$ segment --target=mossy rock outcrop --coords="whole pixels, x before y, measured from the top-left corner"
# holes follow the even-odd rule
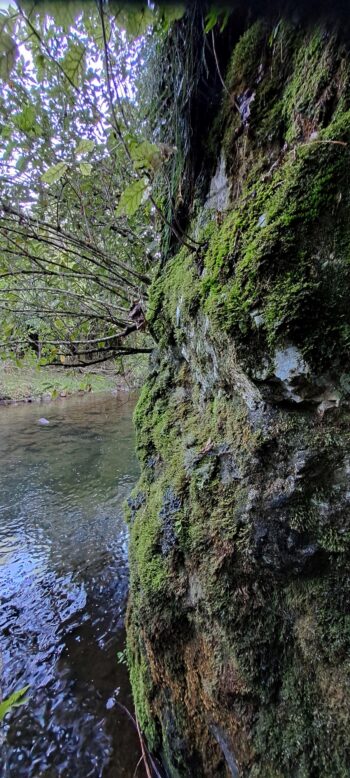
[[[151,749],[160,755],[171,778],[226,776],[262,778],[346,778],[350,773],[349,723],[350,575],[350,404],[350,48],[337,26],[326,21],[308,22],[289,16],[256,17],[246,14],[244,31],[232,46],[221,103],[212,120],[208,140],[208,159],[216,158],[217,170],[204,200],[194,198],[187,226],[197,250],[182,246],[161,269],[151,291],[148,318],[158,343],[135,414],[141,478],[129,502],[131,586],[128,620],[128,652],[137,717]],[[217,182],[227,190],[218,201]]]

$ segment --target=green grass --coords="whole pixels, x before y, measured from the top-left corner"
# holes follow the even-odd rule
[[[115,374],[97,374],[86,371],[82,372],[76,369],[65,369],[49,367],[39,368],[25,362],[19,366],[9,362],[1,362],[0,367],[0,401],[17,402],[40,398],[46,395],[49,400],[49,395],[54,399],[60,396],[75,394],[81,392],[98,392],[111,391],[122,384],[122,379]]]

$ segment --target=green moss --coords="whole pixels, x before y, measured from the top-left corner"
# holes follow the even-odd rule
[[[268,26],[263,20],[257,20],[253,25],[249,27],[241,37],[233,52],[232,58],[227,73],[226,79],[227,89],[234,89],[243,82],[249,84],[257,78],[259,72],[259,68],[264,54],[264,48],[266,41]]]
[[[198,270],[196,266],[196,255],[190,253],[186,247],[182,247],[175,258],[168,262],[166,274],[159,275],[150,289],[150,298],[147,317],[149,322],[153,326],[160,341],[166,343],[168,335],[166,324],[170,319],[170,325],[175,332],[180,320],[182,325],[190,316],[198,305],[198,295],[199,289]]]
[[[341,251],[349,245],[344,240],[348,210],[347,175],[344,165],[345,148],[327,140],[343,140],[347,118],[343,117],[321,134],[320,143],[301,148],[296,158],[290,153],[271,181],[248,185],[240,208],[227,215],[222,226],[218,226],[211,238],[204,261],[206,271],[202,283],[204,308],[213,322],[230,333],[243,334],[255,340],[255,330],[251,312],[259,308],[264,321],[259,340],[264,335],[272,351],[284,339],[297,339],[300,320],[304,322],[302,349],[313,359],[327,358],[328,347],[327,326],[335,346],[340,352],[346,350],[348,342],[343,319],[339,320],[337,336],[335,341],[333,299],[339,303],[339,295],[332,297],[331,267],[320,261],[321,244],[318,220],[333,214],[335,244]],[[342,285],[348,290],[349,282],[347,257],[343,256]],[[344,192],[342,204],[338,208],[339,190]],[[325,297],[327,284],[331,291],[331,296]],[[310,329],[311,333],[310,343],[305,339]]]
[[[131,529],[130,544],[130,559],[132,568],[136,576],[133,583],[140,587],[141,597],[145,599],[146,604],[150,604],[166,586],[169,569],[169,561],[161,551],[162,523],[160,514],[165,486],[161,479],[148,486],[147,503],[138,510]]]
[[[141,730],[147,739],[148,745],[151,750],[155,749],[157,745],[157,732],[149,701],[152,696],[153,685],[151,679],[150,670],[145,655],[144,647],[140,647],[141,640],[139,634],[137,637],[135,628],[130,625],[127,635],[127,656],[130,675],[130,679],[133,691],[133,697],[137,719]]]
[[[338,57],[339,42],[336,35],[327,36],[323,26],[312,30],[308,37],[298,49],[293,63],[292,76],[284,93],[284,104],[283,113],[288,129],[286,140],[290,142],[301,136],[310,135],[313,129],[322,121],[331,94],[335,70],[335,63]]]

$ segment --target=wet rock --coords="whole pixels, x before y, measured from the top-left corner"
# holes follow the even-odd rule
[[[292,529],[285,525],[274,522],[266,523],[262,521],[256,523],[252,540],[252,553],[256,561],[265,566],[270,570],[276,573],[286,573],[294,575],[309,574],[325,565],[327,558],[324,552],[317,543],[312,541],[304,534]]]
[[[299,481],[304,478],[312,479],[317,478],[324,472],[327,473],[330,466],[327,456],[321,456],[320,452],[310,448],[306,448],[304,449],[297,449],[293,455],[290,465],[296,481]]]
[[[181,314],[181,308],[183,301],[183,297],[181,297],[177,306],[176,311],[176,325],[178,328],[180,324]]]
[[[303,397],[299,390],[304,388],[306,383],[306,379],[309,375],[310,371],[308,366],[301,354],[295,346],[287,346],[286,348],[276,351],[274,357],[274,373],[275,377],[279,382],[285,398],[294,400],[296,402],[301,402]]]
[[[181,498],[173,492],[173,491],[169,486],[166,490],[163,496],[163,503],[159,515],[162,521],[162,531],[161,546],[162,554],[165,555],[169,554],[173,549],[176,544],[176,535],[174,527],[174,517],[180,510],[182,506]]]
[[[253,321],[255,326],[257,329],[261,327],[264,323],[265,320],[263,314],[257,309],[252,311],[250,315]]]
[[[217,456],[219,457],[220,478],[223,485],[228,485],[233,482],[241,480],[242,476],[234,456],[227,444],[223,444],[216,449]]]
[[[161,753],[162,761],[167,770],[166,775],[184,775],[188,776],[190,774],[182,772],[183,765],[187,764],[189,758],[193,776],[201,774],[199,766],[195,757],[191,752],[191,744],[181,732],[176,716],[173,709],[170,690],[165,689],[162,694],[163,707],[162,712],[162,729],[166,748]]]
[[[203,589],[200,580],[196,574],[190,574],[188,578],[188,590],[187,603],[190,607],[194,607],[203,599],[204,595]]]
[[[239,778],[239,774],[238,765],[234,754],[228,738],[222,729],[219,725],[212,724],[210,728],[225,758],[226,763],[232,778]]]
[[[251,111],[251,105],[255,98],[255,93],[248,88],[245,92],[237,97],[237,102],[239,109],[241,117],[242,123],[245,127],[248,123]]]
[[[229,184],[226,172],[226,165],[224,155],[222,154],[220,159],[214,176],[211,181],[209,193],[208,197],[204,206],[205,209],[212,209],[218,212],[222,212],[226,210],[229,200]]]
[[[306,774],[349,774],[349,754],[344,746],[350,709],[342,694],[348,683],[349,631],[345,622],[350,596],[348,568],[349,544],[350,467],[347,400],[350,396],[347,317],[348,259],[347,181],[334,143],[307,145],[317,131],[331,138],[332,111],[344,113],[333,88],[340,59],[338,37],[329,31],[324,41],[318,29],[288,33],[283,22],[266,27],[265,22],[251,29],[227,73],[226,114],[222,115],[233,216],[217,214],[216,225],[212,221],[208,249],[203,228],[211,220],[210,208],[221,210],[219,183],[226,171],[218,148],[217,168],[205,210],[194,202],[187,213],[196,241],[204,240],[203,251],[174,253],[174,282],[165,268],[155,297],[161,328],[173,346],[164,350],[158,396],[163,398],[160,413],[169,422],[166,434],[153,436],[145,419],[143,433],[162,460],[161,478],[156,474],[148,497],[151,511],[166,478],[167,489],[160,514],[160,542],[150,553],[141,600],[138,583],[132,584],[129,632],[134,650],[135,695],[151,743],[157,737],[171,776],[210,778],[214,775],[253,776]],[[334,101],[320,121],[312,86],[319,70],[321,79],[319,94],[330,88]],[[302,656],[296,622],[314,625],[307,633],[308,656]],[[332,130],[348,142],[347,114]],[[149,667],[155,683],[140,685],[140,665]],[[300,155],[287,145],[287,136],[305,145]],[[183,512],[185,532],[175,531]],[[159,634],[163,624],[161,651],[154,636]],[[194,750],[202,756],[202,762],[193,763]],[[147,508],[138,519],[147,525]],[[158,591],[153,569],[160,570]],[[183,484],[180,499],[176,493],[178,483]],[[220,685],[226,665],[230,669]]]
[[[144,492],[139,491],[135,497],[129,497],[126,502],[130,510],[130,520],[133,524],[137,512],[142,506],[145,502],[146,497]]]
[[[150,469],[154,469],[158,463],[159,461],[159,457],[155,455],[148,457],[146,461],[146,467]]]
[[[318,406],[317,411],[318,414],[322,419],[326,413],[328,416],[330,412],[334,412],[339,408],[340,404],[340,397],[339,393],[333,390],[334,391],[330,390],[325,392]]]

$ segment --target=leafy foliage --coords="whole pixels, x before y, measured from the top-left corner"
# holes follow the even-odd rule
[[[0,34],[0,78],[4,80],[8,80],[17,60],[18,52],[17,46],[9,34],[5,31],[1,29]]]
[[[65,162],[59,162],[49,168],[42,176],[42,181],[50,185],[55,183],[60,180],[67,170],[68,166]]]
[[[81,10],[80,4],[69,3],[64,13],[61,4],[40,5],[18,4],[18,12],[4,13],[2,33],[14,42],[18,56],[12,67],[11,78],[0,93],[2,151],[0,157],[0,315],[3,337],[3,355],[19,355],[29,347],[36,349],[42,361],[63,364],[84,364],[107,359],[114,355],[149,349],[142,331],[149,273],[152,269],[152,258],[148,246],[157,246],[153,219],[138,211],[150,181],[139,173],[151,167],[150,152],[155,156],[157,150],[139,134],[139,120],[135,98],[144,43],[125,37],[115,13],[89,3]],[[129,148],[141,148],[143,143],[143,166],[140,151],[132,157]],[[136,320],[129,316],[136,302],[139,306]],[[128,346],[122,342],[128,336]]]
[[[185,237],[168,212],[172,210],[171,191],[167,201],[158,184],[167,166],[178,155],[175,145],[157,142],[149,116],[148,94],[144,87],[150,49],[155,46],[152,30],[167,37],[170,26],[180,23],[186,7],[182,4],[149,6],[146,2],[134,3],[130,9],[119,3],[46,3],[18,0],[15,7],[0,15],[0,77],[4,78],[0,98],[0,185],[0,320],[3,335],[0,356],[20,356],[32,347],[43,363],[86,365],[121,354],[150,350],[150,342],[143,333],[146,323],[147,289],[160,256],[159,235],[161,225],[166,223],[178,241]]]
[[[212,31],[217,24],[220,24],[220,32],[223,32],[227,24],[231,11],[227,6],[217,6],[215,5],[210,8],[206,17],[205,32],[208,33]]]
[[[131,217],[134,216],[147,192],[148,182],[146,178],[142,178],[134,181],[125,188],[120,198],[117,210],[116,209],[117,216],[124,215]]]

